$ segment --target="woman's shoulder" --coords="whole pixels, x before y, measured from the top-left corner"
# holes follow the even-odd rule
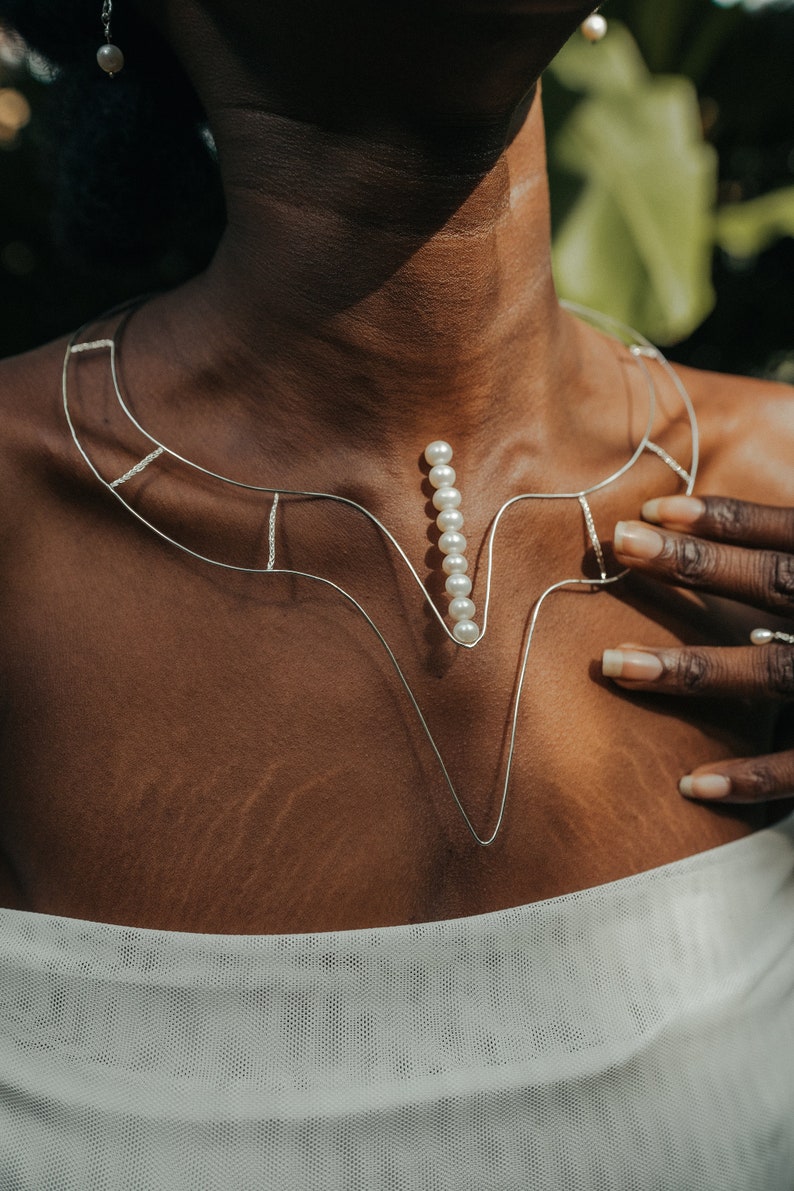
[[[728,494],[739,498],[765,503],[790,505],[794,501],[794,386],[775,382],[677,367],[677,371],[692,398],[700,427],[701,459],[697,488],[701,493]]]
[[[24,353],[0,359],[0,444],[5,448],[13,446],[19,436],[40,434],[49,426],[63,420],[61,393],[62,366],[69,336],[65,336]]]
[[[68,465],[69,453],[61,390],[62,367],[68,340],[66,336],[25,353],[0,360],[0,486],[2,490],[2,521],[6,526],[16,524],[34,509],[36,492],[41,493],[50,475]]]

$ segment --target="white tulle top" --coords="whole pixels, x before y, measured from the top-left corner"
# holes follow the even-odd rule
[[[791,1191],[794,1186],[794,815],[781,824],[726,846],[616,882],[531,905],[469,918],[411,926],[288,936],[218,936],[140,929],[6,910],[0,911],[0,1187],[7,1191],[487,1191]]]

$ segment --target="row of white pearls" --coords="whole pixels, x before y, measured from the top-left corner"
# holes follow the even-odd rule
[[[462,644],[473,644],[479,639],[480,629],[473,619],[477,609],[469,597],[473,583],[466,573],[468,569],[466,554],[467,540],[461,531],[465,519],[460,511],[461,493],[455,486],[456,472],[450,464],[453,453],[451,446],[443,440],[434,440],[425,448],[424,457],[430,467],[429,480],[435,490],[432,500],[437,513],[436,523],[440,532],[438,547],[444,555],[442,567],[446,575],[445,589],[452,598],[449,607],[449,614],[454,622],[453,637]]]

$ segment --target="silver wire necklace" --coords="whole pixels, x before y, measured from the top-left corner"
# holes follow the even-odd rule
[[[102,319],[124,312],[112,338],[78,341],[95,320],[90,320],[74,333],[67,344],[62,368],[62,394],[65,417],[75,446],[94,476],[135,518],[163,540],[201,562],[227,570],[252,574],[289,576],[319,583],[334,590],[355,608],[381,643],[404,689],[438,763],[446,785],[471,836],[480,847],[489,847],[496,839],[504,820],[515,748],[520,701],[538,617],[546,600],[556,592],[577,587],[594,593],[623,579],[627,569],[609,575],[588,498],[626,474],[646,452],[654,454],[682,480],[687,495],[692,493],[696,480],[699,450],[698,424],[692,402],[678,375],[661,352],[640,333],[613,319],[571,302],[560,302],[565,309],[623,342],[640,367],[648,388],[648,415],[644,432],[628,461],[604,479],[575,492],[522,493],[507,499],[498,510],[487,532],[485,590],[481,628],[473,622],[474,603],[467,598],[472,588],[466,574],[465,539],[460,533],[463,518],[443,516],[458,509],[460,495],[454,487],[455,473],[449,466],[452,450],[444,440],[435,440],[425,451],[435,489],[438,529],[449,538],[442,548],[454,626],[451,630],[406,553],[389,529],[368,509],[349,498],[330,493],[280,488],[242,482],[197,464],[168,447],[140,424],[126,403],[118,381],[117,356],[119,337],[124,325],[145,298],[137,298],[101,315]],[[490,834],[482,835],[476,829],[452,781],[440,751],[412,689],[388,641],[364,607],[345,589],[322,575],[276,566],[276,535],[279,499],[283,496],[325,499],[346,505],[369,519],[389,542],[417,584],[424,600],[444,632],[461,649],[479,648],[486,635],[491,597],[494,543],[497,528],[507,509],[524,500],[577,500],[599,569],[599,578],[572,577],[550,584],[529,608],[524,649],[513,702],[507,758],[497,816]],[[179,542],[150,522],[125,499],[119,489],[164,454],[212,479],[243,489],[272,496],[268,525],[268,559],[266,567],[243,567],[206,556]],[[108,351],[113,391],[124,416],[154,448],[120,477],[108,481],[96,467],[79,438],[68,403],[68,374],[71,357],[99,351]],[[683,403],[691,430],[691,458],[688,470],[650,438],[656,412],[656,386],[647,362],[651,360],[661,365]]]

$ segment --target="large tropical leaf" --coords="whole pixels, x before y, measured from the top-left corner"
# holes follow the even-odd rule
[[[714,304],[710,278],[717,157],[702,138],[696,93],[688,80],[675,76],[650,76],[628,31],[612,23],[606,41],[594,48],[573,39],[551,67],[564,86],[585,93],[551,146],[557,165],[583,178],[582,190],[554,240],[555,275],[560,293],[634,325],[658,342],[670,343],[685,336],[699,324]]]
[[[794,237],[794,187],[785,187],[745,202],[726,204],[717,211],[716,236],[718,244],[733,257],[748,258],[757,255],[779,238],[785,236]]]

